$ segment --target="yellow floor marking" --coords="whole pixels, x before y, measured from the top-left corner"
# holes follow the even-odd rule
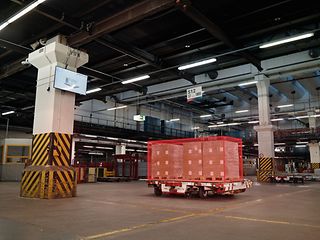
[[[201,214],[187,214],[189,215],[185,215],[177,217],[176,217],[165,219],[160,220],[159,222],[162,223],[177,221],[183,219],[192,217],[200,215]]]
[[[229,216],[225,216],[225,218],[228,218],[238,220],[251,221],[260,222],[276,224],[290,225],[306,227],[316,228],[320,228],[320,226],[307,224],[293,223],[294,222],[281,221],[269,220],[263,219],[249,218],[245,217]]]
[[[122,233],[134,230],[145,227],[148,224],[141,224],[143,225],[139,225],[128,228],[125,228],[113,231],[103,233],[95,235],[90,236],[83,238],[83,239],[87,240],[100,238],[105,237],[106,237],[120,233]]]

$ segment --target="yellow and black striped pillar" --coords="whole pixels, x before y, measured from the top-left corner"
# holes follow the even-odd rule
[[[311,168],[314,169],[319,169],[320,167],[320,163],[311,163]]]
[[[20,196],[24,197],[49,199],[56,198],[74,197],[76,194],[76,174],[74,169],[70,167],[71,155],[72,138],[71,134],[59,133],[51,133],[36,134],[33,138],[32,149],[32,164],[26,168],[23,173],[21,185]]]
[[[259,157],[258,160],[258,165],[257,180],[260,182],[270,182],[270,178],[273,174],[273,158],[271,157]]]

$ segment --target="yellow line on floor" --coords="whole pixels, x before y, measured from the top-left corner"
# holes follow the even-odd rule
[[[245,217],[231,216],[223,216],[226,218],[238,220],[251,221],[257,222],[261,222],[275,224],[291,225],[304,227],[319,228],[320,228],[320,226],[307,224],[303,224],[290,222],[285,221],[269,220],[263,219],[249,218]]]
[[[188,215],[184,215],[176,217],[164,219],[155,222],[129,227],[120,229],[99,234],[89,236],[81,238],[84,240],[98,239],[103,237],[107,237],[118,234],[135,230],[147,227],[148,226],[150,226],[161,223],[165,223],[178,221],[186,218],[190,218],[195,216],[199,216],[196,214],[186,214]]]
[[[183,219],[192,217],[200,215],[201,214],[187,214],[189,215],[185,215],[177,217],[170,218],[161,220],[158,222],[163,223],[177,221]]]
[[[135,230],[141,228],[145,227],[148,224],[141,224],[143,225],[139,225],[128,228],[125,228],[117,230],[107,232],[95,235],[88,236],[84,238],[81,238],[87,240],[93,239],[96,239],[104,237],[106,237],[117,234],[126,232]]]

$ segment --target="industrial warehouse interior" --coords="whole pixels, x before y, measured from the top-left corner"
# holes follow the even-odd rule
[[[126,239],[134,240],[193,239],[242,239],[320,239],[320,3],[316,1],[281,0],[277,1],[190,0],[1,0],[0,8],[0,240],[37,239],[55,240]]]

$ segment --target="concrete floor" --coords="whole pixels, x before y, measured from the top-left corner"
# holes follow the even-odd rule
[[[223,196],[210,197],[204,200],[197,198],[188,199],[178,196],[170,196],[154,197],[152,188],[148,188],[144,182],[107,183],[85,184],[78,185],[78,197],[70,199],[44,200],[19,198],[19,183],[10,183],[0,182],[0,240],[39,239],[53,240],[84,239],[119,239],[142,240],[146,239],[157,240],[181,239],[186,240],[227,239],[237,240],[260,239],[309,239],[320,239],[320,183],[308,183],[304,185],[296,184],[263,185],[257,184],[246,192],[233,197]]]

